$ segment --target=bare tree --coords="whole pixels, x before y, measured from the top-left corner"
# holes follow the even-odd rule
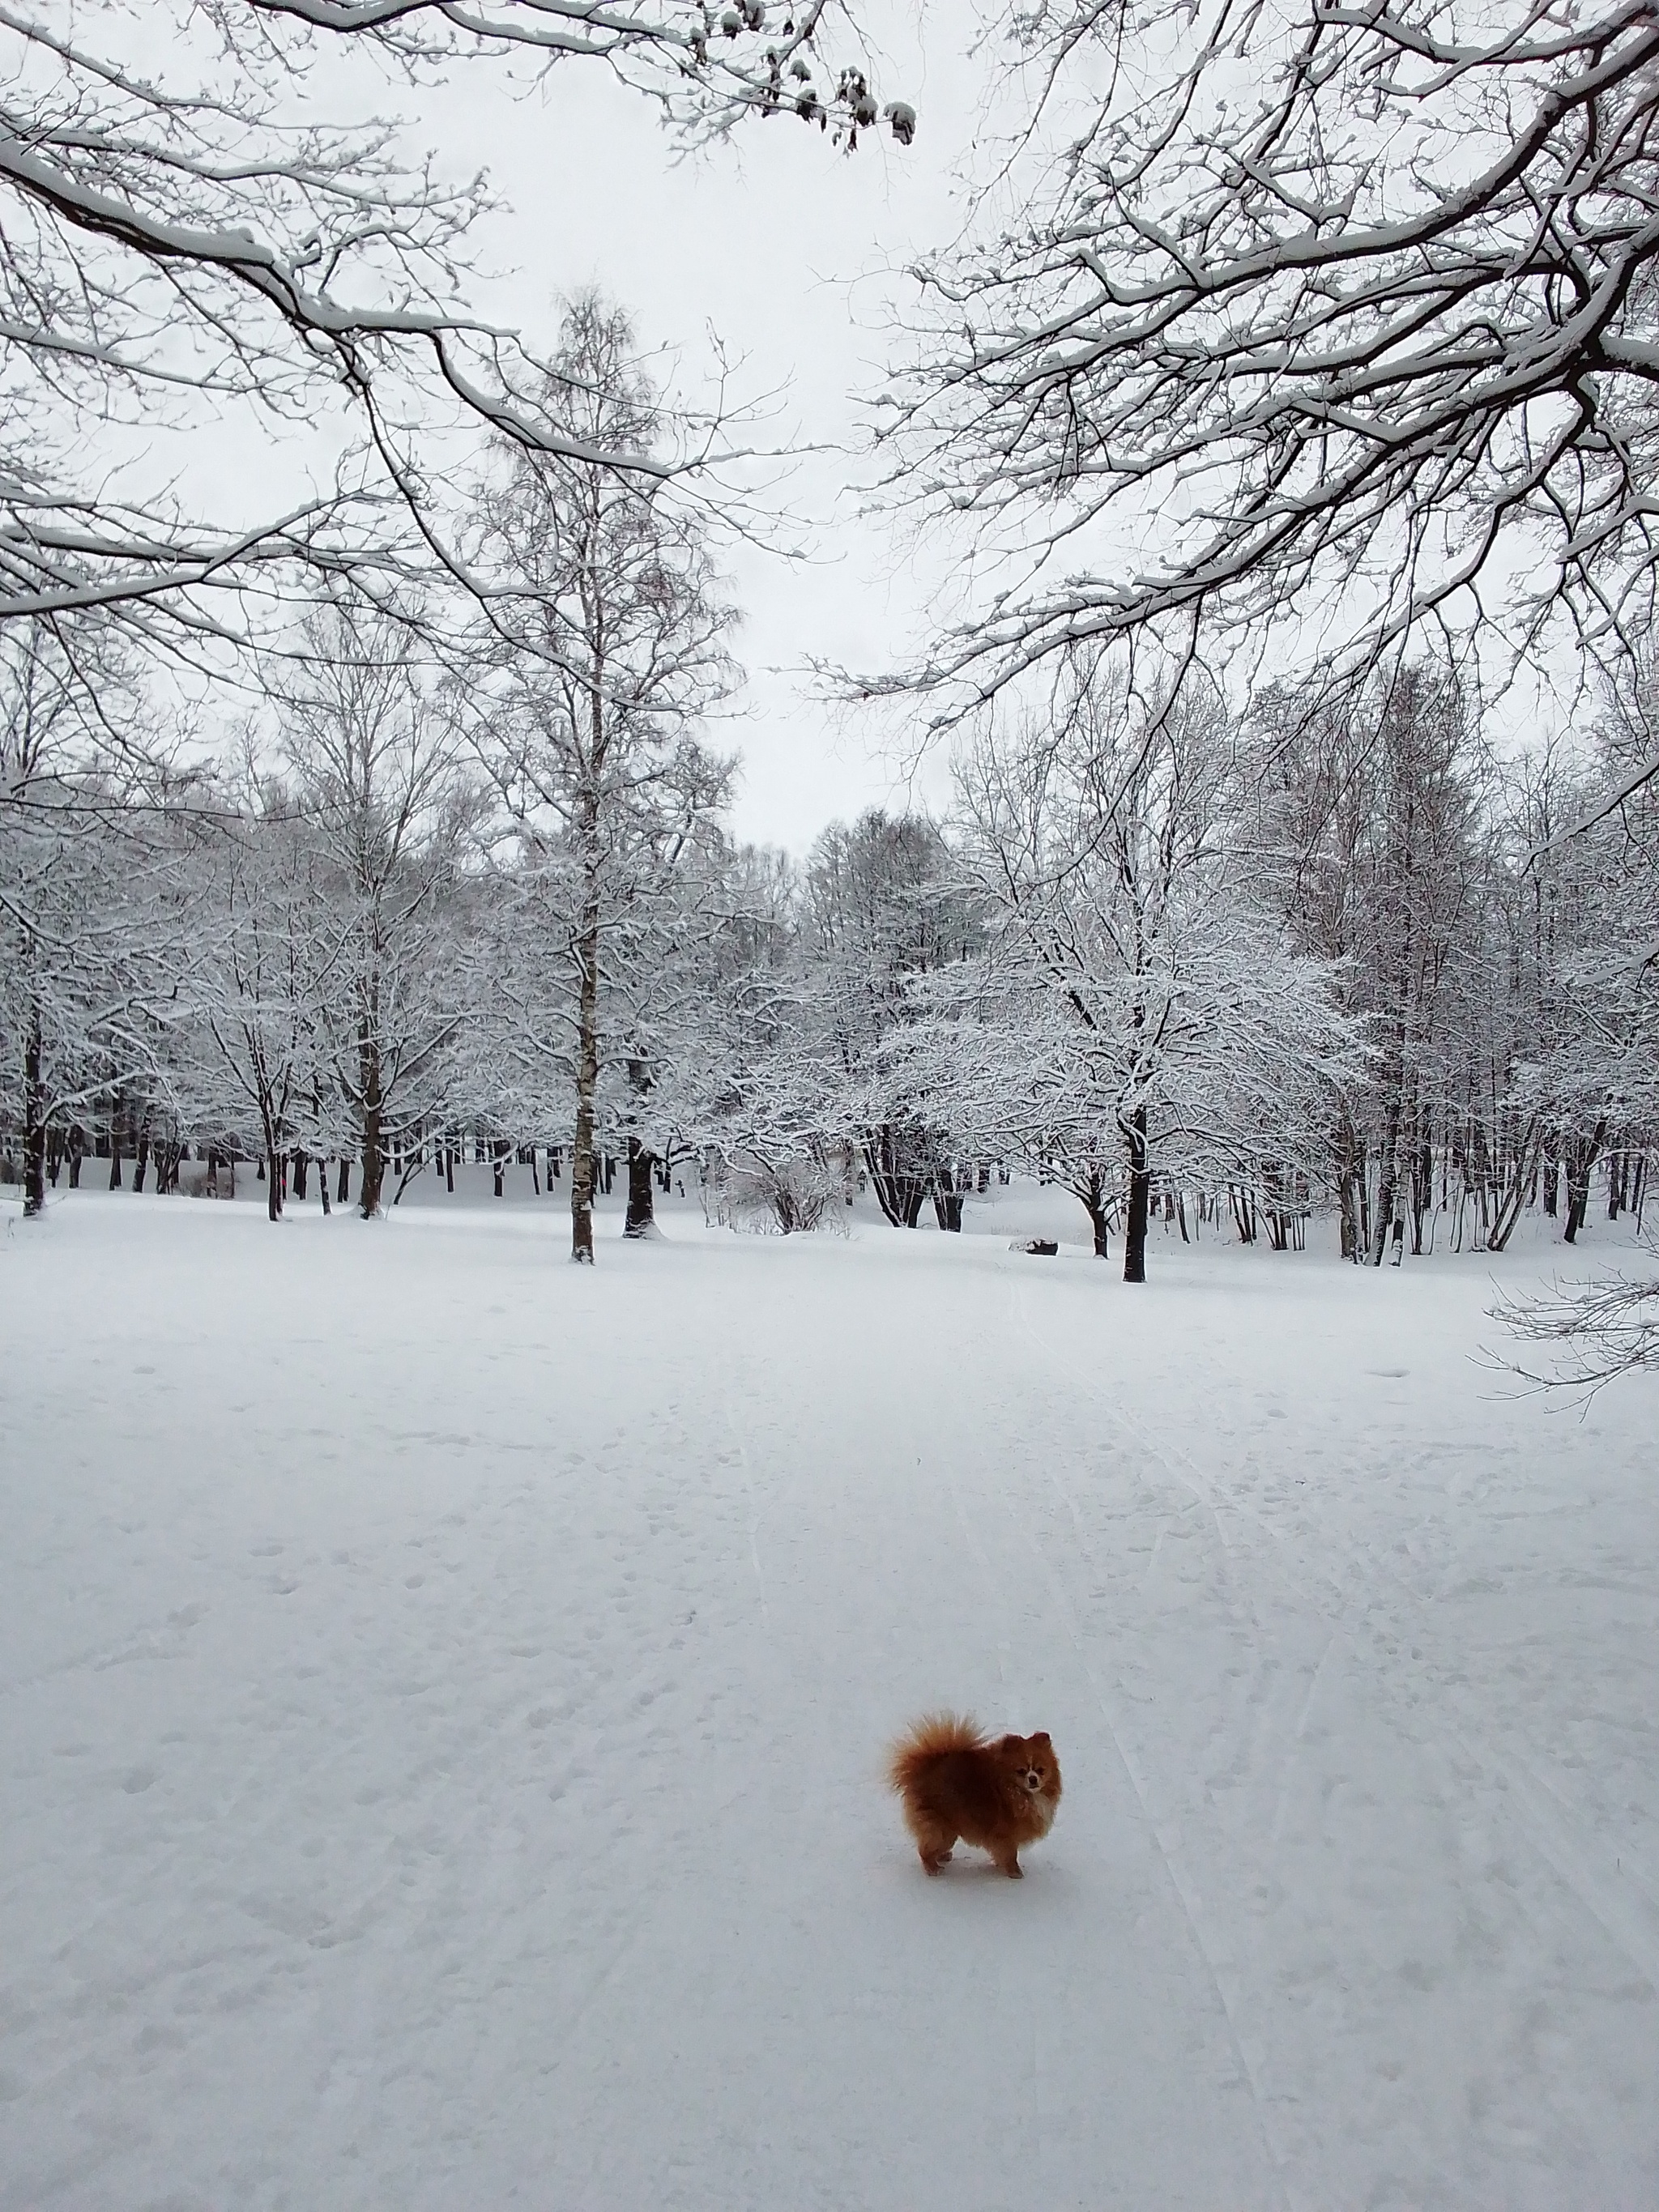
[[[15,628],[0,644],[0,1112],[22,1135],[26,1218],[45,1212],[50,1133],[155,1077],[160,1049],[159,1022],[180,961],[178,848],[167,833],[166,781],[152,763],[142,775],[143,703],[125,660],[106,637],[64,640],[57,625],[38,621]]]
[[[972,240],[920,269],[927,306],[883,434],[896,447],[896,495],[980,526],[981,549],[1012,557],[1018,577],[905,679],[943,691],[946,720],[1077,643],[1155,634],[1182,650],[1240,634],[1256,645],[1310,617],[1333,672],[1363,672],[1426,623],[1454,634],[1486,624],[1519,652],[1559,627],[1596,651],[1638,640],[1654,610],[1652,474],[1659,421],[1659,219],[1654,203],[1659,25],[1647,0],[1554,0],[1510,10],[1409,0],[1305,0],[1280,9],[1209,0],[1173,15],[1156,0],[1056,0],[1018,12],[1013,34],[1042,97]]]
[[[978,943],[978,919],[958,879],[955,861],[938,826],[915,813],[895,817],[871,809],[850,827],[837,823],[820,835],[802,878],[800,908],[804,953],[826,985],[825,1014],[847,1096],[847,1117],[857,1128],[865,1164],[884,1216],[894,1226],[916,1227],[924,1202],[932,1196],[941,1226],[960,1226],[960,1202],[946,1132],[928,1114],[914,1083],[902,1108],[892,1092],[884,1052],[896,1029],[911,1018],[910,988],[917,979],[969,954]]]
[[[482,322],[466,306],[468,231],[489,198],[483,179],[453,186],[399,155],[395,126],[372,112],[294,122],[296,89],[315,111],[315,65],[345,61],[326,81],[340,89],[380,78],[441,83],[465,65],[601,66],[665,106],[686,130],[720,132],[748,114],[791,110],[851,146],[878,115],[859,42],[825,0],[768,23],[759,0],[741,0],[717,15],[692,0],[598,6],[581,0],[199,0],[185,9],[6,10],[0,25],[0,345],[8,400],[0,446],[0,621],[106,605],[155,641],[195,645],[243,626],[242,594],[299,565],[331,570],[438,563],[454,574],[427,448],[447,427],[488,428],[532,452],[589,453],[539,406],[539,370],[516,337]],[[196,429],[211,421],[263,444],[277,424],[304,423],[331,449],[316,484],[280,512],[188,513],[112,440],[90,449],[88,423]],[[611,448],[605,456],[650,478],[670,463]],[[908,142],[915,115],[901,104],[889,123]]]
[[[195,904],[188,1012],[180,1042],[196,1048],[173,1060],[173,1079],[194,1124],[227,1132],[247,1127],[264,1158],[268,1217],[276,1222],[284,1212],[289,1156],[326,1158],[331,1137],[349,1143],[325,1016],[338,987],[357,981],[356,932],[342,924],[340,884],[317,829],[281,783],[249,774],[241,792],[225,794],[232,818],[198,842],[201,894]]]
[[[1480,815],[1479,761],[1462,688],[1443,666],[1425,661],[1356,693],[1272,693],[1262,704],[1252,783],[1260,825],[1259,860],[1264,881],[1275,884],[1300,950],[1334,964],[1344,1012],[1369,1024],[1376,1049],[1361,1085],[1334,1098],[1332,1157],[1344,1257],[1380,1265],[1409,1217],[1413,1252],[1420,1252],[1432,1178],[1432,1132],[1443,1126],[1458,994],[1467,983],[1478,999],[1491,985],[1483,963],[1491,875]],[[1504,1202],[1517,1212],[1533,1160],[1524,1145],[1511,1164]]]
[[[472,738],[501,803],[501,836],[511,849],[520,894],[546,933],[531,957],[517,1032],[555,1087],[567,1080],[574,1113],[571,1194],[574,1260],[592,1263],[596,1109],[607,1045],[605,1000],[641,982],[662,896],[701,820],[721,803],[732,771],[699,741],[697,724],[735,685],[725,641],[734,616],[716,599],[705,531],[652,479],[624,477],[599,457],[623,447],[648,453],[663,433],[663,405],[635,362],[632,327],[621,312],[590,294],[570,303],[544,404],[566,423],[579,457],[516,452],[503,481],[482,491],[475,570],[501,583],[477,649],[480,681],[457,694],[456,714]]]
[[[989,915],[990,953],[981,977],[963,971],[950,1042],[976,1069],[980,1115],[1024,1139],[1022,1149],[1040,1160],[1046,1145],[1065,1152],[1103,1245],[1103,1162],[1115,1155],[1125,1218],[1125,1281],[1142,1282],[1153,1179],[1186,1169],[1210,1176],[1295,1163],[1316,1091],[1350,1066],[1354,1036],[1331,1002],[1327,969],[1287,946],[1275,919],[1249,887],[1230,833],[1231,732],[1212,696],[1136,702],[1096,664],[1079,660],[1060,726],[985,732],[960,771],[969,858]]]
[[[461,841],[471,823],[472,799],[457,766],[453,733],[407,654],[407,625],[346,603],[320,613],[310,624],[303,675],[289,682],[283,700],[283,751],[295,779],[296,800],[316,835],[328,940],[315,955],[324,983],[320,1017],[329,1036],[332,1077],[351,1111],[361,1165],[360,1211],[366,1220],[379,1214],[389,1152],[421,1137],[441,1101],[440,1064],[461,1022],[463,1007],[453,970],[445,894],[453,883]]]
[[[1549,1390],[1570,1390],[1592,1396],[1606,1382],[1659,1365],[1659,1281],[1621,1277],[1534,1297],[1516,1295],[1501,1299],[1491,1310],[1524,1341],[1544,1347],[1553,1358],[1543,1373],[1516,1362],[1504,1363],[1515,1372]]]

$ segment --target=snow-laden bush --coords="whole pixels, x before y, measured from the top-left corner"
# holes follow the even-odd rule
[[[739,1162],[719,1164],[704,1178],[704,1206],[708,1218],[724,1226],[751,1233],[785,1234],[829,1228],[844,1235],[852,1185],[845,1161],[822,1162],[805,1157],[775,1163],[748,1158]]]

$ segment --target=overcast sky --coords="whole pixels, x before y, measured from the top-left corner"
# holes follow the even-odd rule
[[[477,240],[490,265],[510,271],[483,295],[491,315],[548,337],[558,293],[596,282],[632,312],[645,344],[666,351],[687,398],[706,399],[715,362],[711,329],[737,362],[739,395],[776,394],[767,441],[800,448],[855,445],[860,420],[850,396],[876,384],[887,345],[888,306],[908,258],[954,234],[963,210],[956,178],[974,147],[975,70],[962,54],[972,34],[972,11],[958,5],[900,17],[886,40],[878,90],[915,105],[920,127],[909,149],[869,132],[849,158],[793,115],[752,122],[728,144],[678,161],[648,101],[612,85],[599,70],[568,64],[516,101],[489,64],[460,72],[450,88],[410,107],[415,143],[433,143],[452,173],[487,167],[506,204]],[[923,635],[934,578],[917,574],[884,523],[860,520],[847,453],[802,451],[781,496],[806,526],[788,533],[811,556],[796,562],[738,547],[730,559],[733,595],[746,613],[737,650],[752,674],[745,717],[728,734],[745,761],[733,824],[740,836],[802,850],[827,821],[872,803],[905,803],[906,793],[883,731],[814,702],[796,671],[815,655],[870,669],[888,665]],[[924,768],[916,795],[938,805],[949,792],[943,763]]]

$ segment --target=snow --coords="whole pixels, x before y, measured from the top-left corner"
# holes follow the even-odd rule
[[[1053,1193],[971,1209],[979,1234],[737,1238],[677,1206],[653,1245],[624,1247],[613,1201],[594,1271],[564,1265],[562,1207],[416,1189],[386,1224],[84,1192],[0,1240],[8,1522],[0,1569],[0,1761],[7,1807],[0,1887],[0,2206],[98,2208],[823,2208],[1649,2206],[1659,2199],[1658,1538],[1644,1381],[1553,1413],[1479,1363],[1494,1284],[1539,1279],[1548,1254],[1344,1271],[1332,1259],[1156,1240],[1144,1291],[1078,1249],[1033,1259],[1008,1243],[1056,1223]],[[885,1739],[939,1702],[1055,1738],[1066,1795],[1016,1886],[973,1853],[928,1882],[878,1782]]]

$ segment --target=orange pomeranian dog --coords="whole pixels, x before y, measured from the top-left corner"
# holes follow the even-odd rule
[[[988,1740],[971,1719],[943,1713],[921,1718],[892,1748],[887,1770],[890,1784],[902,1797],[905,1818],[927,1874],[933,1876],[950,1858],[957,1838],[988,1850],[999,1869],[1012,1878],[1022,1877],[1018,1850],[1048,1835],[1061,1795],[1061,1778],[1048,1734]]]

